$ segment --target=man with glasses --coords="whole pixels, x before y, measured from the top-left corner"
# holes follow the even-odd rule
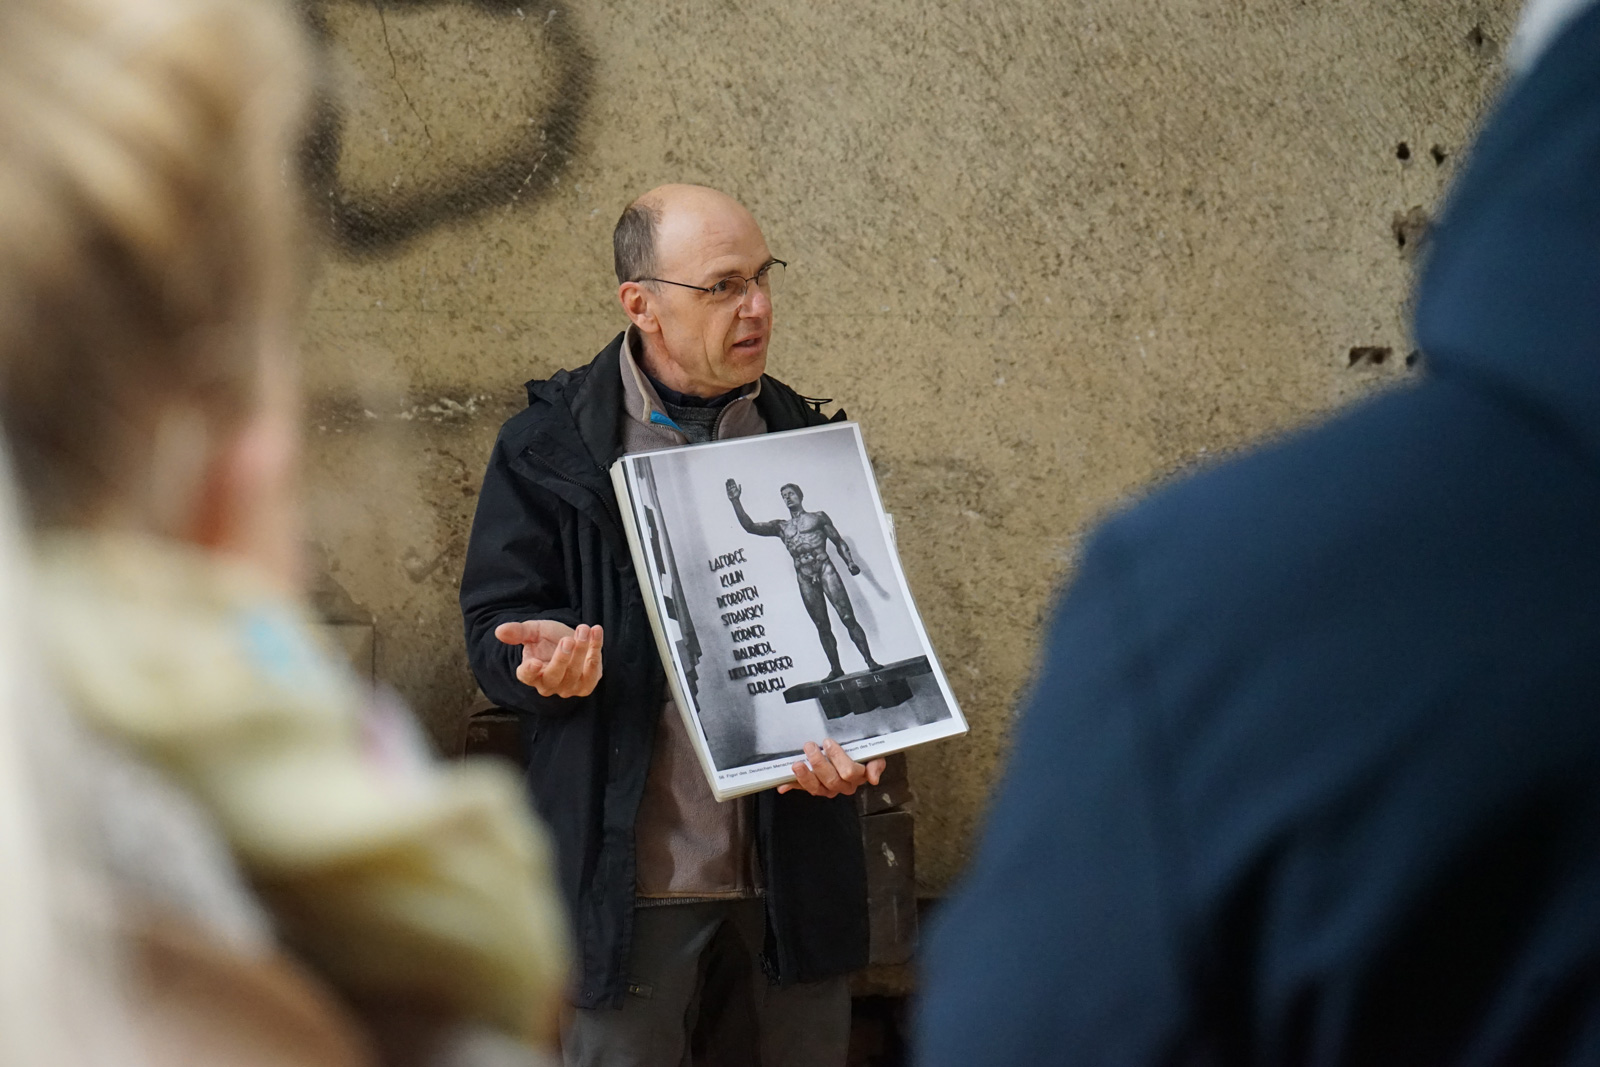
[[[773,298],[787,264],[772,255],[751,213],[726,195],[700,186],[670,185],[647,192],[625,210],[613,234],[619,300],[631,324],[585,366],[528,384],[529,407],[505,424],[488,465],[460,590],[469,654],[478,681],[491,701],[522,714],[529,792],[555,833],[562,882],[577,934],[576,1012],[563,1037],[567,1064],[679,1065],[690,1046],[730,1063],[843,1065],[849,1029],[848,972],[866,963],[867,927],[864,861],[852,793],[881,774],[882,760],[858,765],[836,743],[808,744],[793,786],[725,803],[715,802],[668,689],[621,526],[607,468],[622,454],[821,424],[820,406],[763,373],[773,324]]]

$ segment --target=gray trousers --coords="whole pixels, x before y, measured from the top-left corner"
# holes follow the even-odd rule
[[[758,962],[764,935],[764,909],[759,899],[654,906],[635,909],[629,975],[630,991],[621,1008],[577,1009],[562,1035],[564,1067],[843,1067],[846,1061],[851,1010],[847,977],[780,988],[769,983]]]

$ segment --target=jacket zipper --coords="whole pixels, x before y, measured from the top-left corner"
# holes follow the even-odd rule
[[[724,406],[713,425],[712,436],[712,441],[721,440],[721,430],[724,421],[736,404],[748,400],[754,407],[754,397],[742,396]]]

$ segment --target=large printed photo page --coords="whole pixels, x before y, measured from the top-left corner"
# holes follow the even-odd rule
[[[859,761],[965,732],[967,728],[909,592],[856,423],[838,424],[624,456],[612,470],[644,596],[672,689],[716,797],[726,799],[788,782],[804,742],[833,738]]]

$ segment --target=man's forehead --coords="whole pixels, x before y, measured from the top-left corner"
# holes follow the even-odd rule
[[[664,206],[657,234],[657,258],[663,269],[677,269],[712,274],[755,271],[771,256],[759,226],[748,212],[735,202],[712,202]]]

